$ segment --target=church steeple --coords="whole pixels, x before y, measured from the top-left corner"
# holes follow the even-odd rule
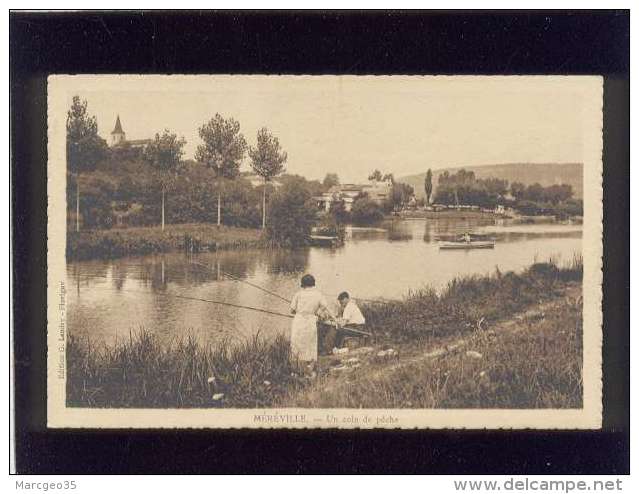
[[[115,127],[112,133],[113,134],[122,134],[124,133],[122,128],[119,116],[119,113],[117,116]]]
[[[116,121],[114,129],[111,133],[112,138],[111,139],[111,147],[122,143],[125,141],[125,132],[123,131],[119,116],[117,115]]]

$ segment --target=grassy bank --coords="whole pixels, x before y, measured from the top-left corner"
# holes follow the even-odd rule
[[[373,356],[380,349],[392,347],[400,352],[400,363],[361,358],[363,366],[344,375],[330,371],[334,357],[322,359],[320,377],[314,380],[305,377],[298,363],[291,357],[288,342],[283,338],[267,341],[257,337],[238,346],[207,347],[189,339],[164,346],[151,334],[142,332],[111,347],[94,346],[89,342],[70,337],[67,346],[67,397],[69,406],[110,407],[264,407],[272,406],[383,407],[575,407],[581,402],[581,306],[570,293],[579,292],[583,267],[577,258],[570,266],[560,268],[551,263],[536,264],[522,274],[508,273],[454,280],[441,295],[427,289],[413,292],[402,301],[362,306],[372,334]],[[434,359],[426,358],[433,348],[456,348],[457,352],[446,351]],[[526,311],[538,306],[548,306],[539,315],[527,316]],[[479,354],[479,358],[465,354],[467,349]]]
[[[582,408],[582,308],[578,297],[563,299],[540,312],[531,310],[530,315],[497,324],[488,330],[470,333],[466,337],[450,339],[416,354],[402,346],[396,346],[402,356],[398,363],[389,364],[360,356],[362,367],[347,375],[329,377],[287,397],[284,405],[294,407],[371,408]]]
[[[77,232],[69,231],[67,235],[67,260],[83,260],[97,258],[116,258],[131,255],[141,255],[173,251],[193,248],[208,251],[257,247],[261,247],[267,244],[263,237],[262,230],[223,226],[218,227],[212,224],[198,223],[200,224],[184,224],[166,225],[164,233],[159,226],[147,227],[133,227],[118,229],[81,231]]]

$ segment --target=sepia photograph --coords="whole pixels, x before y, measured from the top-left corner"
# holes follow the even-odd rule
[[[50,427],[349,428],[597,428],[601,427],[602,78],[590,76],[435,76],[62,75],[48,77],[48,423]]]

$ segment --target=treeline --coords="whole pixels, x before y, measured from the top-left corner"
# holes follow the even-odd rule
[[[162,199],[160,186],[154,179],[149,165],[143,159],[133,157],[123,160],[117,150],[111,153],[111,157],[102,162],[96,170],[80,175],[80,212],[84,229],[107,229],[116,226],[119,219],[125,226],[147,226],[158,225],[161,220]],[[214,173],[198,162],[187,160],[165,198],[165,220],[167,224],[192,223],[216,223],[218,189],[221,193],[221,215],[224,225],[251,228],[260,228],[262,216],[263,185],[255,187],[242,174],[233,180],[217,181]],[[310,196],[319,194],[323,188],[319,181],[310,181],[296,175],[284,174],[277,178],[282,187],[302,187]],[[72,210],[75,206],[76,174],[68,174],[67,203]],[[271,182],[266,187],[268,196],[276,193],[277,189]]]
[[[550,185],[545,187],[537,183],[527,186],[519,182],[514,182],[510,184],[507,180],[495,178],[478,179],[473,172],[462,169],[455,173],[444,172],[439,177],[438,184],[433,203],[449,205],[470,205],[485,208],[493,208],[499,205],[512,207],[525,214],[583,215],[583,201],[573,197],[574,192],[571,185],[567,184]]]
[[[185,140],[166,128],[143,147],[133,147],[127,141],[110,149],[99,135],[96,117],[89,114],[86,102],[75,96],[67,115],[67,160],[68,180],[67,195],[69,231],[84,229],[107,229],[117,225],[136,226],[161,225],[162,231],[170,223],[214,223],[242,227],[262,227],[275,238],[287,237],[287,233],[275,232],[267,227],[267,213],[270,208],[281,212],[287,209],[280,201],[292,199],[291,212],[304,207],[301,223],[306,225],[315,210],[310,201],[311,197],[324,191],[325,187],[318,181],[309,181],[300,176],[285,174],[286,153],[275,136],[265,127],[258,131],[255,145],[250,147],[240,130],[240,124],[232,118],[225,118],[217,114],[198,128],[200,140],[193,160],[183,160]],[[240,166],[247,155],[254,174],[261,176],[262,183],[256,187],[240,173]],[[274,218],[274,225],[289,226],[300,222],[291,221],[290,214],[284,221]],[[276,177],[281,189],[277,194],[273,182]],[[271,204],[267,205],[268,194],[275,194]]]

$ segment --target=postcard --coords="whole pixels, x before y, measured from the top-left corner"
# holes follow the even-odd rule
[[[602,77],[593,76],[288,76],[230,75],[55,75],[48,80],[48,426],[54,428],[95,428],[600,429],[602,421]]]

